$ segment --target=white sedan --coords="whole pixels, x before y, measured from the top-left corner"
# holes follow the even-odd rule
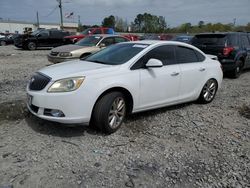
[[[27,87],[28,99],[28,107],[31,113],[43,119],[63,123],[74,124],[76,123],[87,124],[91,123],[106,133],[113,133],[120,127],[126,115],[128,114],[196,100],[202,103],[209,103],[214,99],[217,90],[221,84],[223,75],[220,63],[216,60],[212,59],[194,46],[183,43],[171,41],[136,41],[117,44],[107,48],[88,57],[84,60],[77,60],[51,66],[41,69],[33,75]]]

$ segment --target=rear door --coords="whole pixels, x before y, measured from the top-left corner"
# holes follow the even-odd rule
[[[190,100],[195,98],[200,91],[203,86],[203,83],[205,83],[205,79],[207,74],[207,69],[205,61],[204,63],[205,58],[201,53],[191,48],[186,47],[182,46],[177,46],[176,49],[176,56],[177,62],[180,66],[181,74],[180,95],[180,99],[184,101]]]
[[[246,53],[245,64],[245,68],[249,68],[250,66],[250,40],[247,35],[248,34],[241,34],[241,38],[240,36],[242,48]]]
[[[49,31],[47,30],[42,30],[41,33],[40,31],[36,37],[37,37],[37,46],[40,47],[38,46],[42,47],[46,47],[50,46],[49,35]]]
[[[59,46],[63,44],[63,39],[64,35],[62,31],[57,30],[54,30],[50,31],[50,38],[49,42],[51,47],[55,47]]]

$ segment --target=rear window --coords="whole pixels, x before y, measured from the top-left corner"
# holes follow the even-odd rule
[[[198,46],[203,45],[210,45],[223,46],[227,45],[228,46],[235,46],[239,45],[238,42],[238,35],[236,34],[209,34],[207,35],[197,35],[191,40],[191,44]]]
[[[208,35],[197,35],[193,38],[192,43],[194,45],[220,45],[224,46],[226,44],[227,40],[227,36],[222,34],[210,34]]]

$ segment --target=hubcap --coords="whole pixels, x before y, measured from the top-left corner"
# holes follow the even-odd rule
[[[238,74],[240,71],[240,67],[238,67],[240,66],[236,67],[236,73]]]
[[[118,127],[121,123],[124,118],[126,109],[126,107],[124,99],[120,97],[119,97],[115,99],[111,107],[108,118],[109,124],[112,129],[114,129]]]
[[[214,97],[216,90],[216,85],[215,81],[211,80],[209,80],[205,85],[203,89],[203,96],[206,101],[211,101]]]

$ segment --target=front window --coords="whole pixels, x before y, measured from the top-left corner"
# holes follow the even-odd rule
[[[102,38],[101,36],[88,36],[90,37],[86,37],[74,44],[81,46],[96,46],[97,44]]]
[[[112,65],[119,65],[125,63],[136,55],[148,46],[149,45],[130,43],[118,43],[120,44],[113,45],[102,50],[84,59],[86,61],[94,62],[103,64]]]

